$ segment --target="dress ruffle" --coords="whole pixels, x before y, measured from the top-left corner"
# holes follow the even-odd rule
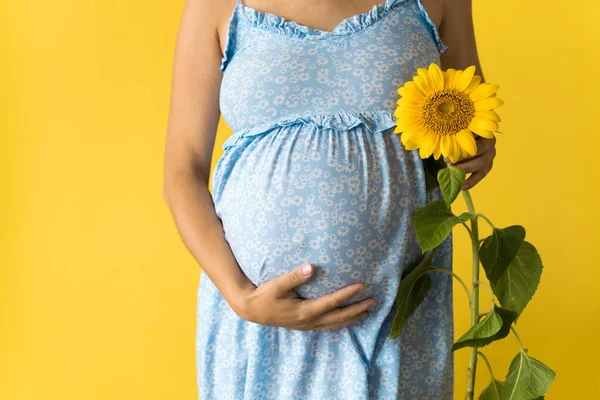
[[[369,12],[355,15],[342,20],[332,31],[326,31],[306,26],[299,24],[294,21],[289,21],[278,15],[266,12],[261,12],[256,10],[251,7],[240,5],[242,13],[255,27],[274,32],[290,37],[299,38],[307,38],[322,39],[334,36],[342,36],[352,34],[362,30],[379,20],[397,6],[408,0],[386,0],[384,3],[373,6]]]
[[[281,120],[274,123],[255,125],[243,130],[234,133],[224,142],[222,148],[226,150],[237,145],[243,139],[249,137],[266,134],[278,129],[289,126],[303,124],[308,125],[312,125],[321,129],[330,129],[336,131],[347,131],[357,126],[362,125],[374,134],[394,127],[396,123],[396,119],[391,111],[385,110],[377,111],[353,112],[344,112],[332,114],[326,114],[298,117]]]
[[[236,14],[240,5],[238,4],[231,15],[228,25],[226,43],[223,57],[221,58],[220,71],[224,72],[226,67],[230,60],[233,56],[235,49],[234,51],[235,34],[237,27],[237,21]]]
[[[431,19],[424,7],[421,0],[417,0],[417,4],[419,9],[431,32],[434,40],[437,46],[440,53],[445,53],[450,50],[448,46],[443,43],[436,25]]]

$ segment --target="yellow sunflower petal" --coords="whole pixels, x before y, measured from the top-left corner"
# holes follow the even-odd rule
[[[469,125],[468,129],[479,136],[490,139],[494,138],[494,134],[493,131],[483,129],[479,126]]]
[[[449,159],[450,157],[450,161],[453,163],[457,162],[460,158],[461,154],[460,148],[458,144],[456,139],[456,135],[451,135],[449,136],[448,137],[448,143],[449,149],[447,154],[446,154]]]
[[[410,82],[406,82],[404,86],[407,93],[408,94],[413,95],[419,98],[425,98],[426,93],[420,90],[417,86],[414,81],[408,81]]]
[[[410,89],[406,88],[405,91],[405,96],[402,98],[405,102],[406,106],[421,109],[425,101],[425,97]]]
[[[469,125],[469,129],[474,130],[471,128],[475,128],[488,131],[495,131],[499,129],[498,125],[495,121],[485,118],[475,116],[472,120]]]
[[[463,71],[461,70],[456,70],[454,74],[454,78],[452,84],[451,82],[450,88],[451,88],[455,89],[463,73]]]
[[[474,75],[475,70],[475,66],[469,66],[469,67],[465,69],[458,79],[456,83],[456,89],[459,91],[464,91],[469,85]]]
[[[477,152],[477,145],[474,137],[472,133],[467,129],[463,129],[455,135],[456,140],[461,149],[461,155],[471,157],[475,156]]]
[[[424,79],[420,76],[414,76],[413,81],[417,87],[419,91],[423,92],[424,93],[429,93],[432,91],[429,84],[427,80]]]
[[[500,117],[495,111],[491,110],[488,110],[484,111],[476,111],[474,116],[479,117],[486,118],[492,120],[496,122],[501,122],[501,118]]]
[[[478,75],[474,75],[470,83],[463,93],[468,94],[470,93],[480,85],[482,78],[482,77]]]
[[[424,89],[424,93],[429,93],[436,90],[435,89],[434,84],[432,83],[427,69],[423,68],[417,68],[418,75],[414,77],[414,82],[418,85],[420,89]],[[419,84],[419,79],[421,80],[421,84]]]
[[[475,133],[479,136],[489,139],[493,139],[495,135],[494,136],[494,132],[490,131],[480,131],[476,132],[473,133]]]
[[[402,118],[397,121],[396,125],[400,131],[406,131],[410,129],[412,129],[423,128],[422,121],[417,119],[403,118]]]
[[[433,134],[428,134],[421,142],[421,146],[419,149],[419,153],[421,158],[428,158],[432,154],[434,150],[439,144],[439,140],[440,136]]]
[[[434,151],[433,155],[436,160],[440,158],[441,152],[441,147],[439,144],[434,150]],[[441,139],[440,140],[441,142]]]
[[[498,107],[502,106],[504,103],[503,101],[496,97],[489,97],[482,100],[474,102],[475,111],[484,111],[491,110]]]
[[[475,102],[489,97],[495,93],[499,89],[498,85],[490,83],[483,83],[476,87],[469,95],[470,99]]]
[[[450,152],[451,148],[451,142],[453,139],[451,135],[445,135],[441,137],[440,144],[440,148],[443,154],[447,157]]]
[[[455,78],[456,70],[451,68],[445,71],[445,83],[444,88],[446,89],[450,89],[455,87]]]
[[[397,102],[397,106],[396,111],[401,112],[409,112],[413,113],[416,112],[420,112],[421,106],[422,108],[422,103],[414,100],[413,98],[400,98]]]
[[[415,137],[407,135],[405,134],[407,133],[402,133],[400,136],[400,140],[404,147],[408,150],[414,150],[418,148],[419,148],[420,140],[419,142],[420,137]]]
[[[431,63],[428,70],[429,78],[430,81],[434,90],[438,91],[444,89],[444,75],[439,66],[435,63]]]
[[[418,121],[422,122],[422,119],[420,114],[412,110],[403,110],[399,111],[398,108],[394,113],[394,115],[397,119],[397,124],[403,124],[410,123]]]

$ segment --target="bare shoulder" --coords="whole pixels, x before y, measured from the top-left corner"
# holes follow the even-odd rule
[[[230,17],[237,4],[237,0],[221,0],[217,1],[211,0],[186,0],[183,12],[182,21],[186,21],[193,25],[196,30],[205,37],[210,37],[213,39],[217,39],[222,50],[224,47]]]

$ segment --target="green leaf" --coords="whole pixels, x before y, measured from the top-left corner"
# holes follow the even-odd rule
[[[524,240],[526,233],[524,227],[517,225],[513,225],[502,229],[494,228],[492,234],[484,240],[479,249],[478,254],[487,276],[490,282],[495,282],[502,276],[510,264],[515,258],[520,247]]]
[[[449,166],[438,171],[437,177],[443,197],[447,206],[450,207],[460,193],[466,177],[466,174],[464,170],[458,167]]]
[[[518,353],[512,361],[510,365],[505,384],[502,400],[541,399],[547,391],[555,378],[556,373],[540,361],[532,357],[527,354],[527,348]]]
[[[504,382],[494,379],[482,392],[477,400],[501,400],[503,395],[504,386]]]
[[[543,267],[541,258],[533,245],[525,240],[521,245],[516,256],[504,273],[497,282],[490,281],[492,289],[503,308],[516,312],[520,315],[533,296],[539,284]]]
[[[540,361],[534,358],[529,356],[531,369],[531,376],[530,385],[527,394],[529,398],[543,398],[543,395],[547,392],[553,381],[556,375],[555,371],[554,371]]]
[[[417,211],[415,219],[415,223],[418,242],[423,252],[433,249],[442,243],[449,235],[453,227],[458,224],[467,221],[474,216],[468,213],[464,213],[459,216],[455,216],[448,208],[444,200],[437,200],[428,204]]]
[[[516,400],[531,399],[527,397],[531,378],[531,368],[530,361],[525,351],[520,351],[510,364],[509,369],[505,383],[503,396],[502,400]]]
[[[494,304],[492,311],[486,315],[486,317],[472,327],[453,344],[451,352],[464,347],[482,347],[507,336],[510,332],[510,326],[518,314],[512,311],[498,307]]]
[[[399,289],[396,296],[396,314],[392,323],[391,334],[392,339],[396,338],[400,336],[405,322],[411,316],[421,303],[429,290],[431,286],[431,278],[429,275],[430,272],[436,269],[431,263],[431,252],[418,266],[400,280]]]

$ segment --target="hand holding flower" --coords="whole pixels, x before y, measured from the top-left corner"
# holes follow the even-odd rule
[[[465,182],[461,190],[469,190],[482,180],[486,176],[488,175],[492,168],[494,159],[496,155],[496,139],[495,137],[491,139],[480,137],[476,137],[477,149],[476,156],[464,159],[460,158],[456,163],[452,163],[448,157],[443,158],[449,165],[458,167],[464,170],[466,174],[470,173],[471,175]]]

